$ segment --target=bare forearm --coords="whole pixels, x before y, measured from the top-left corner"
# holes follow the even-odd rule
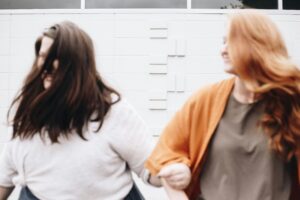
[[[182,190],[178,190],[171,187],[164,178],[161,179],[162,183],[162,184],[170,200],[188,200],[188,198],[184,191]]]
[[[0,200],[6,200],[12,192],[14,188],[15,187],[6,187],[0,186]]]

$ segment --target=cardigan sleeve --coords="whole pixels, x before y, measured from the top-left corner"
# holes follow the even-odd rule
[[[155,175],[166,165],[174,163],[183,163],[187,165],[192,169],[198,166],[198,163],[208,143],[207,137],[213,133],[207,134],[207,133],[216,127],[221,116],[229,95],[231,92],[234,82],[234,78],[230,78],[214,84],[208,85],[202,88],[189,98],[189,99],[179,111],[175,115],[163,131],[154,150],[146,162],[146,166],[153,175]],[[202,153],[200,156],[200,149]]]
[[[175,115],[172,119],[167,125],[163,131],[157,144],[154,150],[146,162],[146,168],[148,168],[151,173],[155,175],[159,172],[161,168],[169,164],[176,163],[183,163],[190,167],[191,163],[189,156],[189,139],[191,119],[192,111],[193,113],[194,103],[193,98],[191,98]]]

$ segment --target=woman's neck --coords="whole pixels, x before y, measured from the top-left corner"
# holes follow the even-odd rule
[[[236,77],[234,86],[233,91],[233,95],[235,99],[241,103],[250,104],[255,102],[255,93],[251,91],[248,89],[247,88],[244,82],[238,77]]]

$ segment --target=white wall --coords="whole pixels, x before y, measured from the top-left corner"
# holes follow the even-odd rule
[[[96,47],[97,61],[99,70],[111,85],[119,89],[122,93],[136,108],[152,129],[153,135],[157,136],[173,114],[193,91],[204,85],[228,77],[223,72],[223,66],[219,54],[222,43],[222,38],[224,31],[226,16],[220,13],[174,12],[119,12],[114,11],[98,12],[79,12],[67,13],[48,11],[17,12],[7,11],[0,13],[0,134],[0,152],[9,131],[5,124],[6,114],[10,103],[20,86],[32,63],[34,54],[33,47],[36,37],[40,35],[44,28],[63,20],[71,20],[88,32],[94,41]],[[270,15],[278,24],[286,40],[291,56],[300,64],[300,13],[288,14],[277,13]],[[139,184],[148,199],[167,199],[163,191]]]

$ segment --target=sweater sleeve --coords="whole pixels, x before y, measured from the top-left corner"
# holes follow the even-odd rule
[[[6,187],[10,187],[14,186],[12,179],[17,173],[17,172],[13,164],[12,159],[11,151],[10,147],[11,147],[9,143],[6,143],[3,150],[1,153],[0,162],[0,186]]]
[[[148,177],[149,173],[144,167],[144,164],[147,158],[150,154],[154,147],[154,141],[152,136],[147,125],[131,105],[130,105],[123,99],[119,106],[115,122],[117,123],[116,126],[118,127],[114,133],[111,139],[111,144],[113,148],[127,164],[131,170],[137,174],[141,178],[146,182]]]

